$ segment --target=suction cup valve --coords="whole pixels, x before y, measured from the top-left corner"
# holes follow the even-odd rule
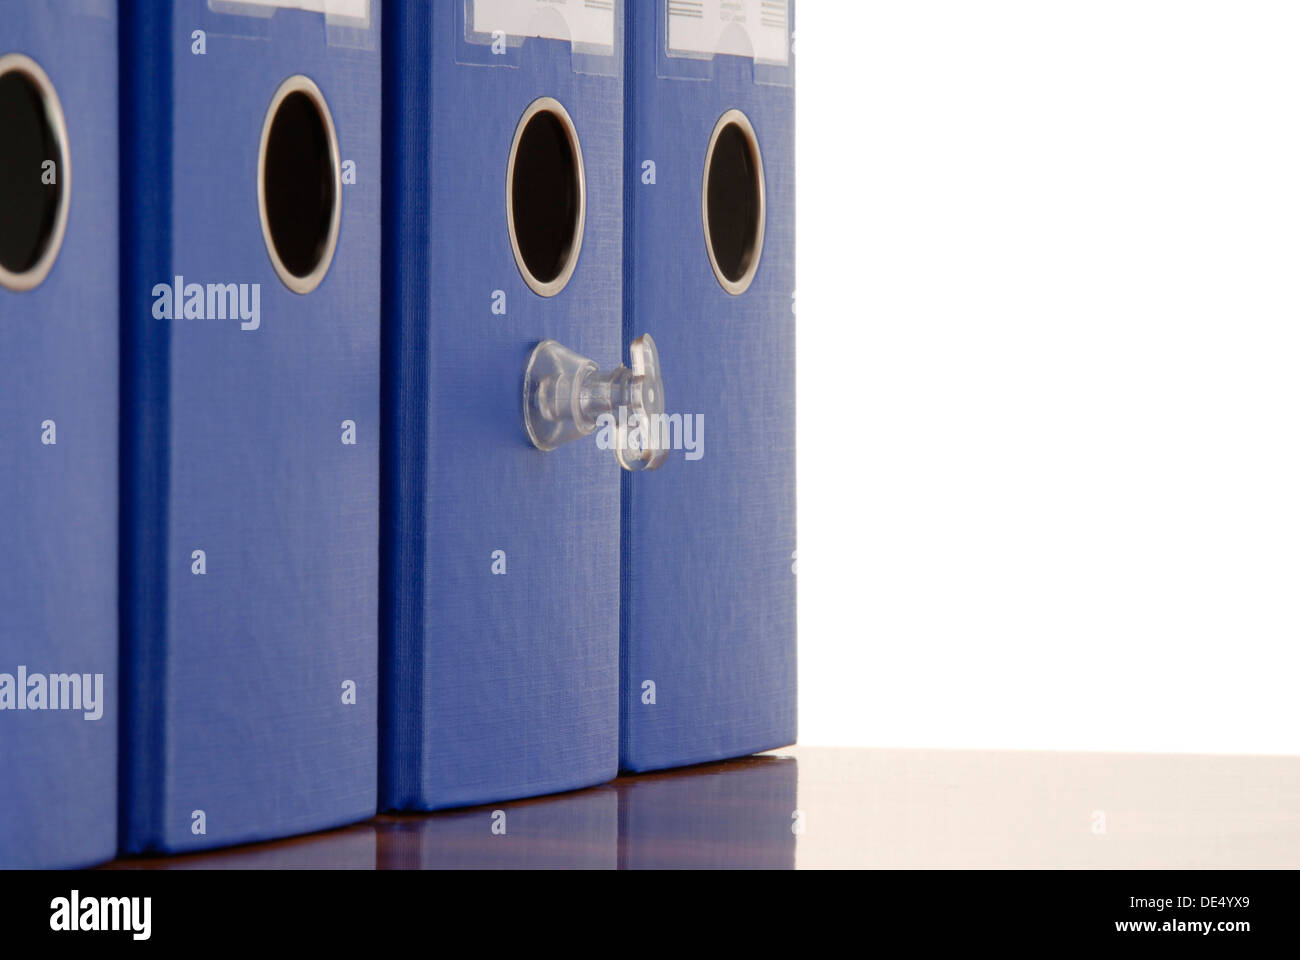
[[[541,342],[531,355],[524,376],[524,419],[529,438],[538,449],[549,452],[599,431],[598,442],[609,444],[621,468],[635,472],[659,469],[667,459],[669,439],[664,418],[664,391],[657,346],[648,333],[632,343],[630,350],[631,368],[620,366],[608,374],[601,374],[597,364],[552,340]]]

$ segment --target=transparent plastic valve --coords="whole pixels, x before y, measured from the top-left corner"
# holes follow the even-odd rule
[[[529,436],[536,448],[548,452],[602,430],[602,435],[611,438],[614,454],[621,467],[630,471],[656,470],[668,459],[667,438],[663,429],[664,393],[657,347],[648,333],[632,343],[630,350],[631,368],[620,366],[609,374],[602,374],[596,363],[552,340],[541,342],[529,359],[524,378],[524,419]]]

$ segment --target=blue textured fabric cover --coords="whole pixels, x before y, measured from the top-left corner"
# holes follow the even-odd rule
[[[279,837],[360,820],[376,810],[380,391],[380,4],[370,4],[371,26],[340,31],[317,12],[215,5],[203,0],[123,0],[124,254],[123,290],[126,488],[124,503],[125,646],[123,827],[126,850],[178,851]],[[266,111],[284,79],[303,73],[319,84],[333,116],[343,161],[355,162],[356,183],[343,186],[341,231],[331,270],[314,293],[297,295],[277,278],[262,237],[257,192],[258,150]],[[155,319],[153,287],[178,277],[201,284],[260,283],[260,329],[243,331],[239,320]],[[356,423],[356,445],[344,445],[343,421]],[[197,550],[206,552],[206,574],[194,575]],[[344,703],[348,682],[355,684],[355,704]],[[194,52],[201,29],[207,52]]]
[[[551,337],[610,368],[620,357],[622,150],[621,15],[615,52],[605,58],[571,54],[568,42],[534,38],[498,57],[466,37],[466,3],[403,3],[390,9],[385,33],[387,182],[401,186],[386,193],[384,542],[381,804],[392,809],[437,809],[548,793],[600,783],[617,773],[619,479],[614,457],[588,440],[545,455],[530,446],[522,420],[522,374],[536,343]],[[546,299],[529,290],[515,263],[508,235],[505,200],[509,153],[517,126],[528,105],[541,96],[555,97],[574,118],[588,178],[586,232],[576,273],[560,295]],[[505,293],[505,315],[492,312],[495,291]],[[505,574],[492,572],[503,557]]]
[[[31,674],[103,674],[103,716],[93,721],[77,710],[0,710],[0,868],[84,867],[113,856],[117,833],[117,517],[118,475],[117,24],[112,0],[0,0],[0,54],[23,53],[41,65],[56,89],[69,131],[69,217],[61,253],[42,285],[22,293],[0,287],[0,672],[17,684],[20,665]],[[42,442],[46,421],[54,421],[53,446]]]
[[[789,745],[796,737],[795,598],[795,328],[793,312],[795,248],[794,69],[764,70],[760,84],[753,60],[732,56],[679,60],[666,57],[666,0],[629,5],[627,25],[627,156],[625,342],[649,331],[659,346],[670,413],[704,416],[704,457],[691,463],[677,450],[660,472],[623,478],[621,764],[627,770],[640,771],[705,762]],[[701,197],[707,146],[718,119],[733,107],[747,114],[760,141],[767,186],[766,240],[757,277],[744,295],[728,295],[713,275],[702,228]],[[658,166],[655,185],[641,183],[642,164],[651,159]],[[642,703],[646,682],[655,684],[654,704]]]

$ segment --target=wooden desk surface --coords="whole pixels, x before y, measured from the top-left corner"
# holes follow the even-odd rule
[[[363,824],[309,837],[175,858],[118,860],[109,869],[756,868],[1300,868],[1300,758],[856,750],[796,748],[755,758],[637,777],[572,794],[429,815],[381,816]]]

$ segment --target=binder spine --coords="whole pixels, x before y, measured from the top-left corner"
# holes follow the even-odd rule
[[[635,127],[629,114],[637,102],[637,79],[641,74],[645,45],[642,41],[647,25],[653,36],[656,4],[629,3],[625,5],[624,44],[624,145],[622,349],[625,362],[629,360],[629,347],[637,336],[636,295],[636,249],[637,227],[635,186],[640,176]],[[632,682],[628,640],[632,635],[632,566],[635,548],[634,513],[638,476],[625,472],[620,472],[620,592],[619,629],[621,641],[619,645],[619,745],[620,767],[628,754]]]
[[[669,0],[627,5],[625,147],[630,179],[625,197],[623,336],[625,344],[642,329],[654,333],[667,368],[666,388],[680,417],[709,418],[710,453],[704,465],[673,458],[656,477],[623,477],[621,539],[620,754],[623,769],[640,772],[739,756],[789,744],[795,736],[794,432],[793,307],[793,54],[777,64],[793,24],[793,4],[745,2],[746,9],[763,8],[747,29],[731,17],[733,5],[705,5],[703,21]],[[743,224],[741,250],[710,245],[712,176],[705,172],[711,141],[732,126],[743,132],[758,211]],[[736,391],[754,369],[765,375],[763,390]],[[737,525],[731,512],[742,498],[750,521]],[[761,447],[765,461],[756,467],[745,454]],[[678,50],[669,49],[675,23],[683,39]],[[722,173],[721,183],[740,183],[735,174]],[[763,51],[751,43],[760,30]]]
[[[384,60],[401,68],[384,70],[384,183],[404,185],[402,189],[384,191],[382,232],[387,252],[383,268],[383,367],[388,373],[383,382],[383,452],[381,462],[381,619],[380,670],[384,691],[379,724],[381,807],[410,809],[419,803],[423,778],[423,697],[425,618],[425,507],[429,477],[426,460],[430,449],[429,336],[430,310],[431,234],[432,74],[426,53],[432,33],[432,5],[403,3],[391,6],[382,26]]]
[[[119,38],[121,138],[120,142],[121,278],[120,292],[122,388],[120,503],[121,636],[120,783],[119,827],[125,851],[137,854],[160,844],[166,699],[164,695],[166,618],[169,427],[169,370],[170,328],[167,320],[153,320],[149,309],[151,284],[171,275],[172,141],[172,5],[142,0],[122,0]]]

